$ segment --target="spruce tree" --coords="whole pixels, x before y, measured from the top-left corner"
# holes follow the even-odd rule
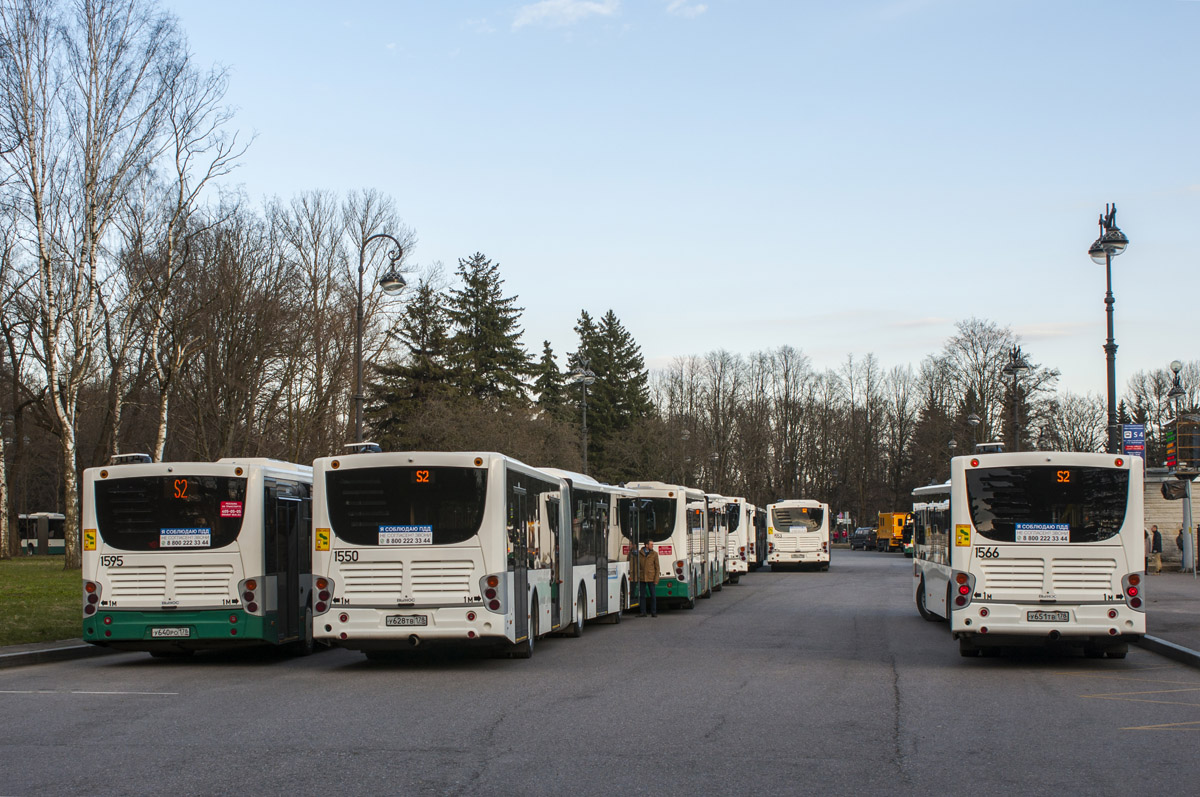
[[[533,389],[537,395],[536,404],[549,419],[558,420],[563,418],[566,407],[566,379],[558,367],[549,341],[545,340],[542,357],[535,368],[535,378]]]
[[[525,379],[533,373],[529,355],[520,344],[521,330],[519,320],[523,308],[515,306],[516,297],[503,297],[499,267],[479,252],[466,259],[460,259],[456,273],[462,282],[461,288],[451,290],[446,310],[453,329],[450,345],[455,383],[462,395],[482,400],[496,400],[500,406],[522,405],[528,401]]]
[[[369,386],[371,396],[367,411],[367,418],[374,439],[387,449],[395,450],[422,446],[420,430],[412,428],[411,421],[433,401],[444,400],[450,396],[449,337],[448,317],[444,306],[445,298],[427,281],[422,281],[415,290],[402,320],[393,334],[403,347],[397,357],[374,368],[376,377]]]

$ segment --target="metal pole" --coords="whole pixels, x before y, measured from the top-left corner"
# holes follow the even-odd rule
[[[583,399],[582,397],[582,422],[583,444],[583,474],[587,476],[588,466],[588,448],[587,425],[587,383],[585,378],[582,382]]]
[[[1015,359],[1013,365],[1013,414],[1014,418],[1013,423],[1013,448],[1014,452],[1020,452],[1019,411],[1018,378],[1019,371],[1016,365],[1017,360]]]
[[[357,290],[355,357],[356,373],[354,398],[355,430],[355,443],[363,443],[363,408],[365,397],[363,390],[363,308],[363,280],[365,265],[365,243],[360,248],[360,256],[358,269]]]
[[[1106,249],[1105,253],[1107,290],[1105,299],[1107,320],[1107,330],[1108,336],[1104,349],[1106,353],[1107,365],[1108,436],[1108,453],[1113,454],[1119,453],[1119,439],[1117,419],[1115,373],[1115,356],[1117,349],[1114,339],[1114,329],[1113,306],[1115,302],[1112,291],[1111,280],[1111,251]]]
[[[1183,553],[1191,555],[1186,557],[1186,561],[1190,564],[1195,579],[1197,570],[1195,552],[1197,547],[1192,540],[1193,525],[1192,514],[1192,482],[1190,477],[1184,479],[1185,492],[1183,506],[1184,543],[1185,547]]]

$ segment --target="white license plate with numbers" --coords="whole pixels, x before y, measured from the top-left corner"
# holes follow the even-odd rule
[[[1027,612],[1027,620],[1033,622],[1068,622],[1070,618],[1069,612],[1065,611],[1055,611],[1033,610]]]
[[[386,626],[391,627],[416,626],[427,626],[428,622],[427,616],[421,615],[388,615],[385,621]]]
[[[160,627],[151,629],[151,638],[186,638],[190,637],[190,629],[187,627]]]

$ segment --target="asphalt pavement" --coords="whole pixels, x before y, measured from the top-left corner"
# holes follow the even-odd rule
[[[1142,647],[1187,665],[1200,668],[1200,579],[1190,572],[1181,572],[1175,568],[1148,577],[1144,592],[1147,603],[1147,636],[1139,643]],[[0,669],[102,655],[113,651],[86,643],[81,638],[31,644],[0,647]]]

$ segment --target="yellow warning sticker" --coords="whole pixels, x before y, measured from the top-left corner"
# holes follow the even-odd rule
[[[971,539],[971,528],[969,524],[960,524],[956,526],[955,547],[969,547]]]
[[[85,529],[83,535],[84,551],[96,551],[96,537],[97,533],[95,529]]]
[[[315,534],[315,550],[320,551],[328,551],[330,548],[330,529],[316,529]]]

